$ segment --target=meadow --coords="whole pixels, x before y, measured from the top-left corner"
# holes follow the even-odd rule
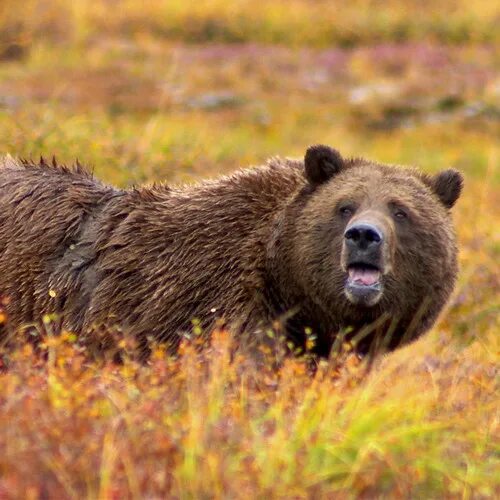
[[[58,332],[53,316],[44,316],[43,343],[37,348],[20,336],[15,346],[4,347],[0,338],[0,499],[36,498],[496,498],[500,495],[499,418],[499,176],[500,98],[499,7],[487,0],[438,2],[353,0],[347,3],[305,0],[269,0],[259,8],[251,1],[202,0],[194,4],[178,1],[3,0],[0,5],[0,153],[33,158],[56,156],[59,162],[72,163],[76,158],[93,169],[97,178],[121,186],[160,180],[187,184],[264,162],[270,155],[300,157],[313,142],[330,144],[346,156],[362,156],[391,164],[416,165],[429,173],[451,166],[464,172],[465,192],[453,210],[460,248],[460,277],[453,297],[433,330],[415,343],[370,362],[358,359],[345,344],[311,373],[310,360],[297,357],[279,358],[280,369],[256,367],[224,330],[213,333],[210,345],[200,352],[195,341],[185,341],[176,357],[157,345],[148,364],[137,363],[129,338],[121,341],[125,362],[117,365],[109,354],[96,359],[80,347],[73,332]],[[0,303],[0,322],[8,321]]]

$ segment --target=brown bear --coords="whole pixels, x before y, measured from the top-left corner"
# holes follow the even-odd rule
[[[174,347],[196,318],[207,332],[221,319],[243,339],[252,339],[278,324],[297,348],[304,347],[310,331],[316,338],[315,353],[326,356],[338,335],[356,339],[357,350],[365,352],[385,335],[385,347],[392,349],[417,337],[430,328],[451,293],[457,275],[457,249],[449,211],[460,195],[463,177],[456,170],[446,170],[432,177],[413,169],[380,164],[360,158],[345,159],[334,149],[321,145],[309,147],[303,160],[273,158],[264,166],[251,168],[192,186],[172,187],[161,184],[121,191],[101,183],[79,165],[69,168],[42,160],[38,163],[6,157],[0,164],[0,288],[11,330],[36,321],[46,313],[58,313],[65,329],[84,335],[99,327],[115,325],[142,341],[149,336]]]

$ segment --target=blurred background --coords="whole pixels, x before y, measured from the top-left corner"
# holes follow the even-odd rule
[[[380,161],[417,164],[428,170],[453,165],[471,175],[485,175],[497,152],[500,117],[500,3],[491,1],[353,0],[346,2],[323,0],[270,0],[259,2],[247,0],[200,0],[196,2],[148,0],[0,0],[0,151],[22,156],[56,155],[59,160],[69,162],[77,157],[109,181],[122,185],[156,179],[186,182],[263,161],[270,155],[301,156],[308,144],[325,141],[346,155],[369,156]]]

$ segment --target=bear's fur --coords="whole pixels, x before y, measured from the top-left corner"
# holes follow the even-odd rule
[[[304,345],[309,329],[317,336],[316,353],[326,355],[339,332],[364,336],[357,349],[366,352],[382,327],[391,334],[386,346],[392,348],[415,338],[430,328],[452,291],[457,273],[456,246],[449,210],[460,194],[462,177],[451,169],[432,177],[411,169],[384,165],[361,159],[344,160],[338,152],[325,146],[309,147],[304,160],[272,159],[265,165],[192,186],[172,187],[160,184],[122,191],[102,184],[78,164],[71,169],[41,160],[39,164],[7,157],[0,161],[0,294],[4,299],[10,329],[39,320],[46,313],[58,313],[66,329],[85,335],[100,327],[117,325],[143,342],[148,336],[176,347],[182,333],[191,330],[191,320],[197,319],[207,332],[221,319],[242,338],[254,338],[278,322],[299,348]],[[384,237],[380,250],[380,271],[352,270],[346,252],[346,227],[361,219],[376,223]],[[363,295],[373,284],[378,291],[372,303]],[[362,295],[349,295],[348,280]],[[363,284],[369,276],[370,287]],[[375,322],[378,330],[368,327]]]

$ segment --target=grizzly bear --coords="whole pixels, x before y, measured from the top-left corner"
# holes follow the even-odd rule
[[[359,353],[365,353],[384,336],[385,348],[392,349],[414,339],[429,329],[452,292],[457,274],[457,248],[449,210],[459,198],[463,176],[451,168],[431,177],[414,169],[385,165],[359,158],[345,159],[332,148],[321,145],[309,147],[303,160],[273,158],[265,165],[190,186],[173,187],[162,184],[122,190],[102,184],[78,164],[71,168],[50,163],[3,158],[0,169],[0,294],[4,299],[9,330],[37,322],[46,312],[60,315],[64,329],[86,336],[99,327],[117,326],[141,341],[150,337],[175,348],[195,318],[207,333],[221,320],[242,339],[258,338],[260,333],[279,328],[298,349],[305,347],[309,333],[316,339],[314,353],[327,356],[338,335],[354,340]]]

